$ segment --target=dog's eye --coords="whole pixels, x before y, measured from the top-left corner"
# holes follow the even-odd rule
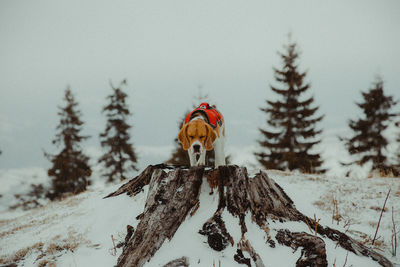
[[[189,136],[190,139],[193,139],[195,137],[193,136]]]
[[[200,136],[200,139],[204,139],[206,137],[204,136]]]

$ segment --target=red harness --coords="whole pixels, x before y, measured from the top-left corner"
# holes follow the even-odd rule
[[[201,103],[199,106],[186,116],[185,123],[185,124],[189,122],[195,116],[200,113],[204,117],[206,118],[208,124],[209,124],[214,128],[216,128],[217,124],[221,126],[222,124],[222,118],[219,112],[214,108],[207,103]]]

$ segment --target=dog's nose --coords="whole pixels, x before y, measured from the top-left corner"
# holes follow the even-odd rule
[[[200,151],[200,145],[197,144],[193,146],[193,149],[195,153],[199,153]]]

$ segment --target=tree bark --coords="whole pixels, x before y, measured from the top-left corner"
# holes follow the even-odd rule
[[[300,233],[293,233],[286,229],[287,230],[279,230],[275,238],[276,238],[279,243],[293,248],[295,252],[299,247],[303,247],[301,252],[301,256],[296,263],[296,266],[300,266],[304,267],[309,266],[313,267],[316,266],[327,266],[328,264],[326,257],[325,245],[324,241],[320,238],[316,236],[308,234],[304,232]]]
[[[262,259],[245,237],[247,230],[245,219],[245,214],[249,212],[259,227],[265,231],[268,237],[268,243],[271,247],[275,247],[275,242],[269,234],[268,221],[277,221],[281,222],[292,221],[302,222],[315,230],[321,236],[326,237],[338,243],[341,247],[358,255],[367,256],[385,266],[393,266],[389,260],[339,231],[320,225],[297,210],[293,202],[280,186],[267,176],[266,172],[260,172],[250,179],[245,168],[231,165],[227,166],[221,166],[217,169],[205,169],[201,167],[186,168],[174,167],[161,164],[148,167],[138,176],[122,186],[116,191],[106,197],[113,197],[124,193],[133,196],[140,192],[148,184],[149,189],[144,212],[139,216],[140,220],[136,230],[131,238],[127,238],[122,253],[118,259],[117,266],[143,266],[156,252],[167,238],[171,240],[180,225],[188,215],[192,216],[199,206],[199,196],[203,177],[206,177],[211,187],[218,188],[219,200],[217,209],[213,216],[199,229],[199,233],[206,236],[209,246],[216,251],[221,251],[229,245],[233,246],[235,242],[227,230],[221,215],[225,209],[238,219],[243,237],[237,243],[237,252],[233,257],[239,263],[251,266],[252,261],[256,267],[264,266]],[[301,256],[295,266],[327,266],[325,243],[319,236],[305,233],[293,233],[286,229],[278,229],[275,239],[281,244],[288,246],[296,250],[301,246]],[[247,252],[251,258],[244,257],[243,252]]]
[[[169,262],[162,267],[187,267],[189,266],[188,259],[186,257],[182,257],[178,259],[176,259],[174,260]]]
[[[177,169],[168,173],[163,170],[163,165],[157,166],[149,166],[141,175],[124,185],[115,192],[106,197],[118,195],[124,193],[135,194],[141,190],[145,185],[149,184],[149,190],[143,214],[135,232],[133,236],[125,245],[122,253],[118,259],[117,266],[143,266],[155,253],[161,246],[166,238],[171,239],[180,225],[185,219],[187,215],[199,200],[200,186],[201,186],[204,168],[192,168],[187,171],[181,169]]]

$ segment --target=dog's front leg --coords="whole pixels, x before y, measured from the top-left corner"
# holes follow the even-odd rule
[[[217,139],[214,144],[215,160],[215,167],[216,169],[219,165],[220,166],[226,165],[224,147],[224,137],[220,137],[222,138],[217,138]]]
[[[203,153],[201,153],[198,161],[197,162],[198,165],[196,166],[205,166],[206,151],[204,149]]]

